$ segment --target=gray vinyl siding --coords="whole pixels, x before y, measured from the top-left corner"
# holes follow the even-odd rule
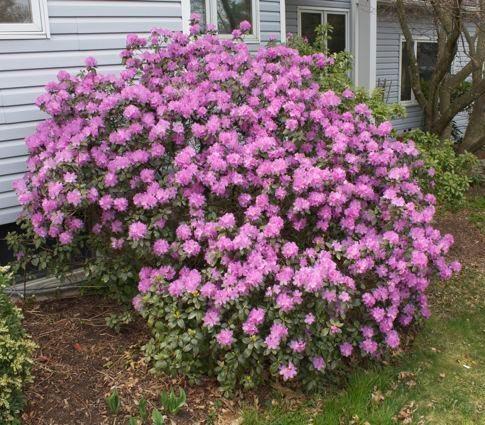
[[[385,84],[385,97],[388,103],[399,102],[400,80],[400,45],[402,32],[398,20],[397,16],[385,9],[379,8],[377,20],[377,53],[376,74],[378,86]],[[394,121],[395,128],[400,131],[405,131],[410,129],[422,127],[424,123],[422,110],[419,105],[406,106],[407,113],[405,118]],[[419,37],[426,37],[433,38],[435,34],[432,22],[424,17],[421,21],[414,17],[414,22],[410,22],[410,26],[414,36]],[[459,52],[456,60],[453,66],[455,70],[459,69],[467,62],[467,58],[463,48],[463,44],[459,42]],[[467,122],[467,118],[466,114],[460,114],[456,120],[457,125],[462,131],[466,128]]]
[[[259,5],[259,14],[260,34],[260,38],[263,43],[268,41],[273,38],[274,39],[281,40],[280,13],[280,0],[260,0]]]
[[[119,52],[124,46],[128,32],[146,36],[153,27],[161,27],[172,30],[182,30],[182,13],[181,0],[48,0],[48,11],[51,37],[47,39],[29,40],[0,40],[0,225],[15,221],[20,210],[16,195],[12,189],[12,182],[20,178],[26,169],[26,150],[24,139],[34,132],[36,125],[46,116],[33,105],[35,100],[43,91],[43,86],[55,78],[59,70],[64,69],[74,73],[81,69],[87,56],[96,57],[101,72],[115,73],[121,70]],[[263,42],[267,41],[272,37],[280,38],[280,0],[261,0],[259,6],[260,35]]]
[[[344,9],[350,11],[351,7],[351,0],[286,0],[286,27],[287,33],[298,34],[298,23],[297,10],[298,6],[305,7],[313,7],[329,9]],[[349,43],[352,39],[352,28],[350,28],[350,38]],[[349,26],[351,21],[349,20]]]

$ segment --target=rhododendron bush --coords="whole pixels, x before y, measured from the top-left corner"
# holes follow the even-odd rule
[[[220,38],[213,32],[202,33],[195,21],[190,36],[157,29],[146,39],[131,35],[122,54],[126,68],[119,77],[100,75],[91,59],[85,71],[76,77],[62,71],[37,102],[50,116],[27,141],[29,149],[28,173],[16,187],[24,210],[24,220],[39,239],[61,254],[83,245],[96,258],[123,258],[123,267],[105,267],[105,272],[126,280],[126,273],[138,274],[138,293],[132,304],[146,319],[153,335],[145,348],[156,369],[195,377],[214,373],[225,389],[254,386],[269,373],[283,380],[298,380],[311,387],[330,372],[360,357],[379,359],[398,347],[403,333],[418,319],[429,315],[426,291],[434,274],[447,279],[460,265],[444,261],[453,240],[432,227],[435,198],[422,192],[412,174],[422,166],[415,144],[392,138],[390,122],[376,123],[368,106],[355,103],[353,91],[321,91],[312,78],[312,70],[332,65],[332,58],[317,53],[306,57],[283,45],[270,45],[251,55],[240,36],[250,28],[244,22],[231,40]]]

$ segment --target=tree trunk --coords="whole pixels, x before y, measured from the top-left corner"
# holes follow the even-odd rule
[[[470,116],[468,125],[465,133],[463,142],[458,147],[458,151],[461,152],[468,151],[474,153],[485,147],[485,95],[481,95],[483,96],[477,100],[474,105]]]

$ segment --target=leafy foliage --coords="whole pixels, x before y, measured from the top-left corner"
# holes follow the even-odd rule
[[[20,424],[18,416],[24,405],[24,400],[22,390],[25,384],[31,382],[32,378],[31,373],[31,368],[33,363],[32,356],[36,346],[27,335],[22,326],[22,315],[20,310],[12,304],[3,291],[4,287],[10,282],[11,275],[5,267],[0,270],[0,423],[5,424]]]
[[[121,313],[113,313],[106,317],[106,325],[112,329],[116,332],[120,332],[123,326],[125,326],[133,322],[134,317],[132,311],[125,311]]]
[[[111,393],[106,397],[105,401],[109,411],[112,414],[117,415],[120,410],[121,406],[121,400],[117,389],[113,389]]]
[[[184,390],[180,387],[178,397],[172,388],[170,392],[162,391],[160,398],[162,405],[166,412],[173,414],[177,414],[186,404],[186,394]]]
[[[311,43],[302,37],[293,34],[288,41],[289,46],[299,51],[300,55],[309,55],[323,53],[329,56],[333,62],[331,66],[323,67],[313,67],[312,71],[314,78],[319,84],[322,90],[332,90],[337,93],[342,94],[353,85],[351,80],[353,59],[349,52],[340,52],[330,55],[327,48],[327,41],[332,35],[332,26],[325,24],[316,27],[316,37],[314,43]],[[384,94],[383,89],[379,88],[370,93],[365,89],[361,88],[354,88],[354,105],[364,103],[368,105],[373,112],[374,119],[379,123],[398,118],[405,116],[406,109],[397,103],[389,104],[384,101]]]
[[[416,130],[405,134],[407,138],[414,141],[421,153],[421,158],[423,162],[422,167],[417,174],[421,185],[425,190],[435,195],[441,203],[447,207],[456,207],[462,204],[473,180],[474,176],[474,171],[478,164],[478,160],[473,154],[466,152],[461,154],[457,154],[454,149],[454,143],[450,140],[442,140],[437,136],[431,133]]]

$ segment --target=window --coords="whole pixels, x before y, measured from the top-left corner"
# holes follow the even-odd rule
[[[215,25],[219,34],[227,35],[232,33],[233,30],[238,28],[241,21],[249,21],[252,26],[251,32],[254,37],[257,32],[257,22],[256,15],[257,0],[190,0],[191,13],[198,13],[201,17],[201,25],[211,24]]]
[[[45,38],[49,37],[47,7],[46,0],[0,0],[0,38],[6,39],[37,38]]]
[[[420,77],[423,85],[423,89],[426,90],[426,83],[430,81],[434,71],[438,53],[438,45],[436,42],[428,40],[414,40],[414,50],[419,70]],[[405,41],[401,41],[401,46],[400,84],[400,101],[403,102],[415,103],[415,98],[411,87],[410,66],[410,59],[407,53],[406,45]]]
[[[316,37],[316,29],[319,25],[326,24],[330,25],[332,29],[331,37],[328,41],[328,49],[330,53],[336,53],[348,50],[349,48],[348,42],[349,38],[348,29],[348,11],[344,11],[328,9],[308,8],[298,8],[298,27],[299,35],[306,38],[311,42],[314,42]]]

